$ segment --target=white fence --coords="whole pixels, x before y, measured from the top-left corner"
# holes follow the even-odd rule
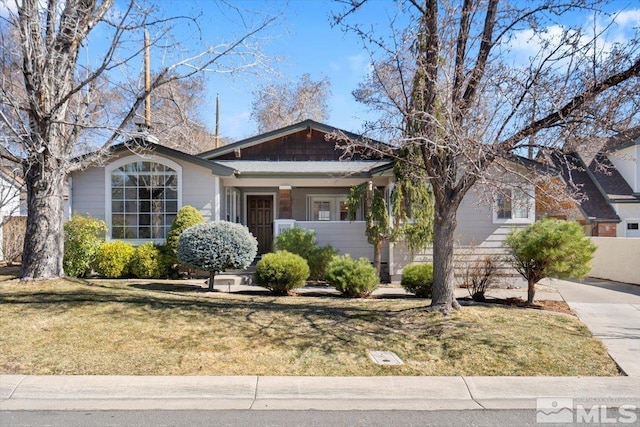
[[[604,279],[640,285],[640,238],[591,237],[591,239],[597,247],[592,263],[592,269],[588,276]]]

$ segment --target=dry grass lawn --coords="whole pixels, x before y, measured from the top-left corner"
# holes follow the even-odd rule
[[[62,280],[38,283],[23,283],[5,276],[0,278],[0,374],[111,374],[134,375],[287,375],[358,376],[381,375],[596,375],[601,376],[618,375],[618,370],[602,346],[576,318],[563,314],[514,308],[478,306],[468,307],[448,317],[423,312],[429,301],[417,299],[348,299],[332,297],[276,297],[205,292],[198,287],[183,282],[107,281]],[[369,361],[368,352],[372,350],[388,350],[397,353],[406,363],[401,366],[379,366]]]

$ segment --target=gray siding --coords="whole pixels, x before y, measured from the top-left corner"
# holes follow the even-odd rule
[[[72,173],[72,185],[71,210],[73,214],[89,215],[96,218],[105,219],[106,214],[105,207],[105,167],[95,167]],[[215,209],[215,177],[209,169],[184,161],[169,158],[182,167],[182,206],[187,205],[193,206],[200,210],[206,220],[214,219]]]
[[[342,255],[349,254],[354,258],[365,257],[373,261],[373,246],[367,242],[364,222],[296,222],[296,226],[303,228],[315,230],[317,242],[321,246],[330,244]],[[382,259],[384,263],[388,260],[388,247],[383,244],[383,248]]]
[[[89,215],[95,218],[105,220],[105,171],[103,167],[94,167],[81,171],[72,173],[71,204],[72,202],[71,210],[72,214]]]

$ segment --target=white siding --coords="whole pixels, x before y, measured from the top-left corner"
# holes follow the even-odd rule
[[[21,215],[20,202],[20,193],[18,188],[11,179],[7,179],[2,175],[0,175],[0,260],[4,260],[3,249],[3,223],[5,219],[4,217]]]
[[[95,218],[105,220],[105,173],[103,167],[95,167],[72,173],[71,204],[71,213],[75,215],[88,215]]]
[[[640,168],[639,157],[640,145],[634,145],[608,155],[609,159],[633,190],[635,192],[640,192]]]
[[[620,218],[621,222],[617,224],[616,237],[627,237],[627,221],[630,220],[636,221],[640,220],[640,203],[616,203],[612,205],[614,209]]]

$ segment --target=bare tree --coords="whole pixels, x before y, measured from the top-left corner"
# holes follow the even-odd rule
[[[609,43],[607,36],[616,24],[617,15],[611,16],[601,12],[602,2],[588,0],[513,2],[493,0],[413,0],[399,1],[388,38],[355,22],[359,9],[369,6],[368,0],[347,0],[339,2],[346,7],[335,16],[336,22],[360,36],[372,55],[373,69],[368,81],[355,92],[357,97],[382,114],[380,120],[372,123],[369,129],[390,138],[395,147],[408,147],[413,156],[398,159],[422,168],[434,195],[434,285],[431,309],[447,313],[460,307],[454,297],[453,252],[457,210],[468,191],[475,185],[488,185],[508,160],[519,154],[526,154],[533,137],[535,148],[550,147],[566,140],[573,144],[588,144],[591,140],[627,126],[638,119],[640,62],[638,28],[629,28],[623,42]],[[598,31],[591,32],[582,30],[585,15],[598,21]],[[365,148],[356,141],[339,136],[351,152]],[[568,16],[579,19],[561,19]]]
[[[327,78],[317,81],[312,80],[309,74],[305,72],[295,86],[285,82],[267,85],[254,92],[251,117],[257,123],[258,131],[261,133],[280,128],[308,119],[323,122],[329,117],[327,101],[331,94],[330,83]]]
[[[175,80],[158,88],[153,94],[151,101],[151,118],[152,132],[161,136],[158,143],[191,154],[195,154],[216,148],[215,135],[207,129],[200,117],[199,108],[205,101],[205,84],[203,75],[198,75],[189,79]]]
[[[2,87],[0,117],[9,135],[18,142],[24,154],[24,175],[26,184],[28,217],[21,274],[22,279],[45,279],[63,276],[63,190],[66,175],[75,169],[85,167],[88,161],[97,160],[100,155],[86,156],[80,160],[76,155],[85,146],[94,146],[98,140],[104,149],[120,138],[126,139],[126,130],[149,93],[174,81],[192,77],[204,71],[229,73],[262,65],[265,60],[254,42],[255,36],[269,26],[275,18],[259,16],[255,22],[241,16],[238,8],[222,1],[216,4],[220,10],[226,7],[228,13],[219,16],[239,16],[238,36],[225,43],[205,47],[199,52],[181,48],[172,29],[177,23],[186,22],[197,32],[197,21],[187,16],[168,17],[161,11],[133,0],[115,7],[114,0],[50,0],[44,3],[38,0],[22,0],[14,2],[2,2],[2,34],[18,34],[17,53],[21,81],[12,81],[16,90]],[[151,45],[163,50],[163,66],[157,69],[148,89],[140,88],[131,76],[138,76],[144,27],[151,33]],[[104,107],[100,93],[133,93],[132,101],[120,111],[113,113]],[[80,54],[87,52],[89,45],[95,46],[85,60]],[[106,45],[93,44],[96,40],[107,41]],[[101,30],[99,36],[89,37],[97,29]]]

